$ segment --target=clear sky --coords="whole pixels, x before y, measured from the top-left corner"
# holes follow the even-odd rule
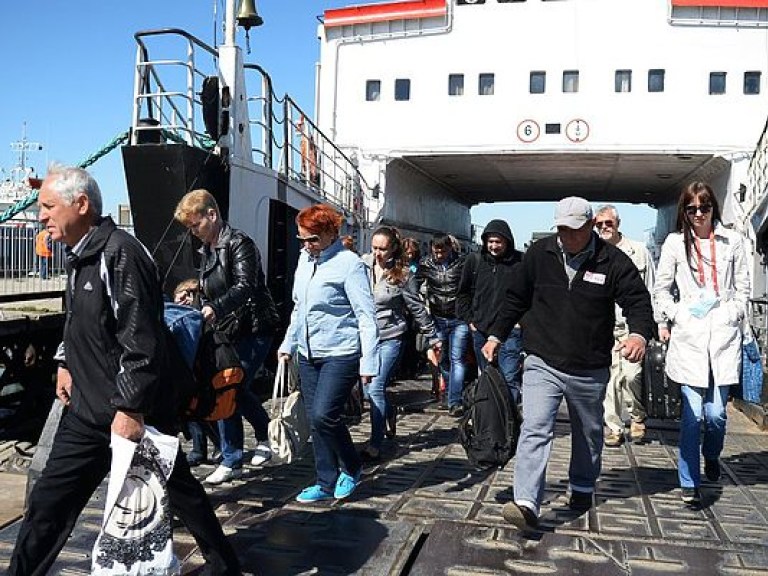
[[[217,40],[222,41],[223,0],[0,0],[0,71],[0,167],[10,169],[17,159],[9,144],[19,139],[25,121],[29,139],[43,144],[45,150],[31,155],[28,163],[44,174],[48,161],[78,164],[130,127],[136,31],[170,27],[183,28],[210,45],[214,39],[213,6],[218,4]],[[261,65],[271,74],[278,95],[288,91],[304,110],[313,111],[314,65],[318,59],[317,18],[325,9],[365,2],[337,0],[257,0],[257,7],[266,24],[250,33],[251,53],[247,60]],[[532,232],[550,228],[553,212],[553,204],[482,205],[473,209],[473,220],[480,226],[497,217],[508,219],[519,244],[528,241]],[[103,188],[105,211],[114,213],[118,203],[127,202],[121,156],[117,149],[89,168]],[[619,205],[624,233],[641,240],[645,230],[655,225],[655,211],[647,207]],[[238,31],[238,38],[244,46],[244,32]]]

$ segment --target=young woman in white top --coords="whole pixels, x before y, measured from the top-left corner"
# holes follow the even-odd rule
[[[740,375],[742,338],[740,324],[746,313],[750,289],[748,267],[741,234],[723,226],[718,203],[712,188],[707,183],[693,182],[684,188],[679,199],[677,214],[677,232],[669,235],[663,245],[654,292],[656,304],[666,323],[659,326],[660,340],[669,342],[665,371],[668,377],[682,386],[682,408],[680,436],[679,477],[683,502],[694,505],[700,504],[700,452],[704,457],[706,478],[715,483],[720,477],[719,457],[723,447],[726,428],[726,405],[730,385],[738,384]],[[703,417],[705,424],[703,446],[700,440],[700,423]],[[672,295],[675,283],[679,291],[678,300]]]

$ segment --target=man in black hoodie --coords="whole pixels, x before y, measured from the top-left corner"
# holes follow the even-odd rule
[[[143,436],[145,421],[167,434],[176,434],[174,391],[167,385],[172,379],[163,329],[163,300],[158,272],[145,247],[134,237],[116,227],[111,218],[101,216],[102,202],[98,183],[83,169],[52,165],[39,193],[39,218],[54,241],[66,244],[68,282],[66,291],[67,313],[55,394],[66,407],[55,436],[47,464],[31,492],[10,563],[9,575],[26,576],[47,574],[74,527],[81,511],[111,468],[110,434],[138,442]],[[202,486],[192,474],[180,448],[167,483],[170,509],[188,526],[207,562],[203,574],[240,575],[239,560],[226,538]]]
[[[514,238],[509,226],[504,220],[496,219],[487,224],[481,237],[483,245],[480,253],[474,253],[466,258],[456,297],[456,315],[469,324],[475,353],[480,369],[484,369],[487,363],[481,352],[499,308],[499,300],[506,285],[510,283],[515,267],[521,260],[522,254],[515,249]],[[512,400],[517,404],[521,399],[521,363],[522,341],[520,326],[515,326],[510,335],[498,348],[498,366],[508,385]]]

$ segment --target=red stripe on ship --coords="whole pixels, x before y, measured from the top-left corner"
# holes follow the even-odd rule
[[[409,0],[400,2],[392,2],[363,6],[356,6],[345,8],[325,10],[324,15],[324,27],[331,27],[396,20],[415,19],[444,16],[447,12],[447,0]]]
[[[768,0],[671,0],[672,7],[673,6],[715,7],[755,8],[768,8]]]

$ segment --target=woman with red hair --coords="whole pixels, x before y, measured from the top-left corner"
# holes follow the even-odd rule
[[[279,362],[296,356],[307,415],[310,422],[316,466],[317,481],[297,495],[298,502],[313,502],[332,498],[341,499],[348,497],[359,483],[362,465],[347,428],[341,418],[345,402],[359,377],[366,384],[379,372],[378,337],[375,307],[365,266],[359,256],[344,248],[339,234],[344,217],[329,205],[314,205],[300,211],[296,218],[299,234],[297,238],[303,245],[295,275],[293,289],[294,308],[285,338],[278,351]]]

